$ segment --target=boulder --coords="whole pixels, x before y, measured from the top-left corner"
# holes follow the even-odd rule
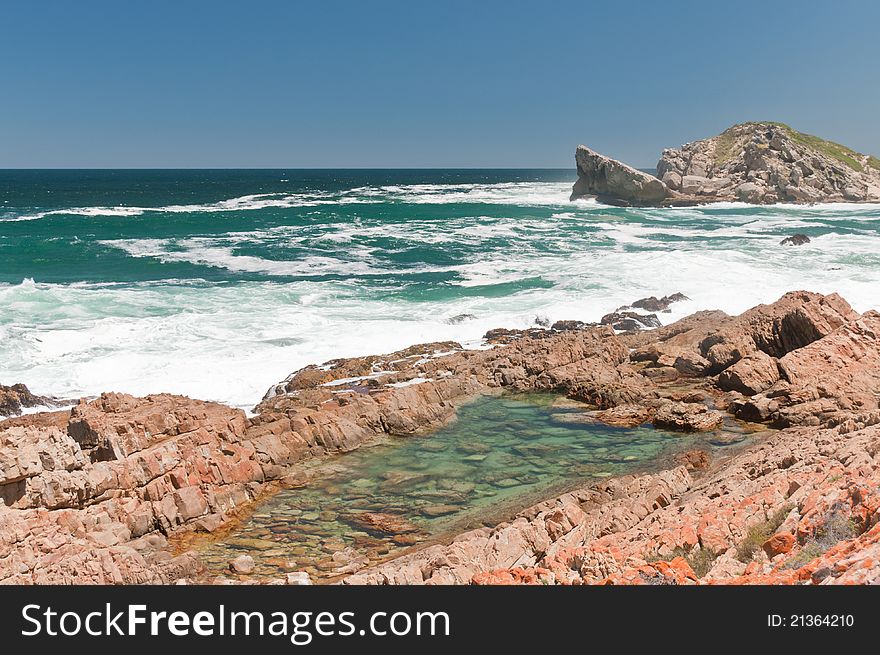
[[[773,535],[762,544],[763,549],[767,555],[771,559],[777,555],[787,553],[791,551],[797,542],[794,534],[784,533],[779,533]]]
[[[778,367],[785,383],[781,382],[750,399],[750,403],[743,406],[738,413],[760,412],[765,419],[780,427],[795,425],[837,425],[850,421],[848,429],[853,429],[880,421],[880,401],[876,392],[880,385],[880,312],[868,311],[823,337],[801,348],[795,349],[778,360]]]
[[[586,196],[593,196],[602,200],[618,204],[641,205],[649,205],[658,203],[667,197],[669,192],[663,182],[655,177],[580,145],[576,151],[576,160],[578,179],[574,185],[571,196],[572,200]]]
[[[255,563],[253,557],[245,554],[246,555],[241,555],[230,561],[229,568],[232,572],[245,575],[251,574],[255,569]]]
[[[699,175],[686,175],[682,177],[681,188],[681,192],[688,195],[715,195],[722,189],[730,185],[732,181],[727,177],[715,178],[710,178]]]
[[[679,292],[657,299],[656,295],[640,299],[633,302],[630,307],[644,310],[650,312],[662,312],[667,311],[672,304],[686,300],[690,298]]]
[[[747,396],[752,396],[768,389],[779,380],[779,373],[776,359],[762,352],[758,351],[741,359],[731,366],[727,368],[719,375],[717,383],[718,387],[726,391],[736,391]]]
[[[736,199],[742,202],[757,204],[761,202],[765,194],[765,188],[753,182],[745,182],[736,186],[735,193]]]
[[[641,425],[650,421],[653,410],[642,405],[624,404],[596,413],[595,418],[606,424],[614,426],[631,428]]]
[[[712,410],[702,403],[670,402],[660,407],[656,412],[652,420],[653,425],[658,428],[676,431],[692,432],[713,430],[721,426],[724,421],[724,415],[720,412]]]
[[[807,235],[801,234],[795,234],[785,238],[780,241],[780,245],[789,246],[797,246],[806,244],[810,243],[810,239]]]
[[[667,171],[662,175],[661,180],[667,187],[673,190],[680,190],[682,183],[682,175],[674,171]]]
[[[673,363],[673,367],[683,375],[691,377],[697,377],[705,375],[711,365],[709,361],[695,352],[690,351],[686,351],[676,357]]]
[[[551,329],[558,331],[566,331],[582,329],[585,325],[584,321],[574,320],[558,320],[552,324]]]
[[[610,325],[616,330],[620,331],[639,330],[649,328],[656,328],[662,325],[656,314],[642,314],[630,311],[620,311],[607,314],[601,318],[600,325]]]

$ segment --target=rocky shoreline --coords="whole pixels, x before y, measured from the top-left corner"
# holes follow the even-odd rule
[[[23,416],[0,421],[0,583],[168,583],[204,579],[198,552],[176,548],[187,536],[219,534],[280,485],[301,485],[305,462],[353,449],[386,436],[429,433],[453,418],[458,405],[484,393],[553,391],[580,402],[600,420],[617,425],[653,424],[682,431],[712,429],[726,416],[767,424],[767,436],[754,446],[708,467],[705,453],[689,453],[678,467],[654,474],[606,480],[546,501],[493,528],[482,528],[344,577],[344,584],[432,583],[795,583],[868,582],[880,579],[878,508],[880,313],[857,314],[840,296],[795,292],[733,318],[721,312],[701,312],[665,327],[640,332],[622,308],[598,327],[572,322],[522,331],[498,330],[486,335],[493,348],[468,351],[451,342],[418,345],[392,354],[332,361],[302,369],[268,391],[253,417],[223,405],[163,394],[142,398],[110,393],[63,411]],[[362,516],[366,526],[406,517]],[[643,312],[674,299],[640,300]],[[303,576],[293,573],[289,583],[303,583]]]
[[[656,177],[580,145],[576,151],[577,179],[570,198],[593,197],[610,204],[629,206],[686,206],[712,202],[733,201],[755,204],[792,203],[806,204],[836,202],[880,202],[880,159],[859,153],[845,146],[797,131],[782,123],[756,122],[735,125],[714,137],[685,144],[680,149],[664,149],[656,168]]]

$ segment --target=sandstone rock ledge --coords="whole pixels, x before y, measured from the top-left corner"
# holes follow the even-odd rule
[[[756,581],[800,582],[877,581],[880,440],[877,390],[880,386],[880,313],[857,314],[838,296],[796,292],[736,317],[706,311],[653,331],[618,334],[609,326],[505,332],[502,343],[489,350],[467,351],[452,343],[427,344],[386,355],[338,360],[304,368],[270,390],[252,418],[226,406],[166,394],[140,398],[111,393],[63,412],[0,421],[0,583],[168,583],[200,574],[198,554],[175,550],[176,536],[219,530],[279,483],[297,480],[303,460],[348,450],[386,434],[413,434],[434,429],[452,417],[458,404],[480,394],[509,390],[563,392],[609,422],[681,421],[683,430],[716,422],[721,410],[784,428],[754,449],[717,464],[715,470],[698,478],[684,466],[653,475],[616,479],[540,504],[508,523],[463,535],[450,544],[421,549],[347,578],[346,583],[637,582]],[[686,459],[691,468],[705,465],[704,455],[696,452]]]
[[[685,466],[653,475],[623,478],[574,491],[520,513],[512,522],[463,534],[447,545],[433,546],[348,577],[346,584],[396,584],[792,584],[877,583],[880,579],[880,420],[878,409],[880,315],[872,311],[858,317],[840,297],[792,292],[773,305],[758,307],[736,318],[706,311],[657,331],[626,337],[632,359],[694,371],[698,365],[716,386],[722,373],[738,363],[744,376],[753,365],[762,397],[775,397],[786,427],[755,447],[721,463],[708,474],[695,480]],[[730,391],[716,399],[734,410],[751,402],[738,391]],[[777,363],[779,376],[764,376],[764,356]]]

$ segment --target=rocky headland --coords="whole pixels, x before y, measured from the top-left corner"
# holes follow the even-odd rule
[[[643,331],[645,311],[663,311],[676,297],[642,299],[612,314],[632,313],[644,320],[608,315],[605,326],[572,322],[522,331],[496,330],[486,335],[491,348],[467,351],[455,343],[424,344],[391,354],[338,360],[301,369],[270,389],[252,417],[223,405],[164,394],[139,398],[111,392],[67,410],[9,418],[0,424],[0,583],[168,583],[207,579],[197,551],[184,546],[223,532],[279,487],[303,485],[305,465],[390,435],[428,434],[454,417],[458,406],[480,395],[552,390],[582,404],[592,418],[614,425],[652,424],[679,431],[712,430],[729,417],[765,424],[765,432],[750,446],[713,461],[702,451],[683,453],[678,464],[660,472],[594,481],[534,506],[493,527],[480,528],[350,573],[340,581],[349,584],[501,583],[574,584],[837,583],[880,581],[880,313],[857,314],[840,296],[795,292],[736,316],[708,310],[663,327]],[[364,528],[408,532],[406,516],[367,513],[357,516]],[[235,574],[246,574],[254,564],[245,556],[229,564]],[[287,583],[302,584],[303,575],[290,573]]]
[[[576,151],[577,179],[570,198],[593,197],[610,204],[639,206],[678,206],[723,201],[735,201],[756,204],[787,203],[880,202],[880,159],[859,153],[845,146],[797,131],[785,124],[772,122],[752,122],[733,126],[716,136],[686,144],[679,149],[664,149],[656,168],[656,177],[598,153],[582,145]]]

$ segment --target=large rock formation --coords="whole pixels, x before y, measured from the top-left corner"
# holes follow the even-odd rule
[[[686,144],[679,149],[664,150],[657,167],[657,174],[670,189],[693,198],[707,197],[714,200],[736,200],[753,203],[793,202],[798,203],[843,201],[856,202],[880,200],[880,160],[856,152],[844,146],[799,132],[784,124],[764,122],[735,125],[716,137]]]
[[[506,386],[518,389],[562,389],[576,385],[613,397],[616,390],[637,382],[636,375],[618,367],[626,360],[626,349],[610,327],[563,333],[547,331],[553,339],[523,339],[505,350],[462,351],[456,344],[429,344],[382,356],[338,360],[321,367],[306,367],[273,389],[250,420],[238,409],[165,394],[138,398],[122,394],[105,394],[91,402],[82,401],[70,411],[22,417],[0,422],[0,583],[165,583],[199,574],[199,561],[192,551],[177,555],[166,537],[197,531],[212,532],[229,523],[242,509],[269,490],[271,481],[283,481],[303,460],[352,449],[383,434],[411,434],[436,428],[454,416],[456,403]]]
[[[697,478],[684,466],[652,475],[624,477],[575,490],[521,512],[512,521],[468,532],[445,544],[431,546],[357,573],[344,580],[349,584],[805,584],[878,583],[880,576],[880,415],[876,410],[880,348],[880,316],[873,312],[858,317],[839,297],[797,292],[737,317],[706,311],[657,331],[622,337],[634,349],[629,357],[652,367],[660,362],[700,357],[715,346],[727,345],[715,353],[721,374],[755,356],[760,369],[774,356],[791,397],[807,403],[821,400],[825,405],[790,415],[792,427],[773,433],[757,446],[736,455]],[[716,387],[715,406],[737,406],[738,391],[718,395]],[[699,378],[713,384],[719,380],[707,365]]]
[[[880,408],[880,313],[857,314],[839,296],[797,292],[733,318],[721,312],[702,312],[657,330],[617,334],[610,326],[506,331],[494,349],[467,351],[452,343],[428,344],[385,355],[338,360],[302,369],[271,389],[253,417],[221,405],[166,394],[142,398],[110,393],[66,411],[0,421],[0,583],[166,583],[201,576],[198,553],[179,548],[183,536],[222,529],[280,483],[301,481],[304,460],[351,449],[387,434],[413,434],[432,430],[454,416],[456,405],[475,396],[502,390],[559,392],[586,403],[596,419],[631,425],[651,421],[680,430],[711,428],[725,418],[722,411],[785,428],[705,473],[706,454],[690,453],[685,465],[654,474],[605,481],[543,503],[494,528],[484,528],[356,573],[348,583],[640,582],[669,581],[880,582]],[[368,529],[405,533],[411,528],[403,516],[372,513]]]
[[[576,159],[578,178],[572,190],[571,199],[586,196],[594,196],[603,201],[617,204],[640,205],[650,205],[658,203],[668,196],[668,191],[664,184],[655,177],[631,167],[623,163],[600,154],[580,144],[576,151]]]
[[[657,166],[657,177],[663,182],[659,187],[644,180],[644,172],[634,178],[638,185],[626,178],[626,183],[601,186],[602,177],[595,172],[603,161],[615,162],[615,171],[635,171],[629,167],[579,146],[576,156],[579,178],[575,184],[572,196],[594,195],[619,204],[682,205],[719,201],[737,201],[758,204],[770,203],[871,202],[880,201],[880,160],[857,152],[845,146],[797,131],[784,124],[771,122],[755,122],[736,125],[716,136],[686,144],[680,148],[664,150]],[[642,187],[650,189],[649,197],[639,192]]]
[[[224,406],[165,395],[140,399],[118,394],[106,394],[91,403],[82,403],[69,412],[59,412],[55,425],[18,419],[0,423],[0,583],[166,583],[197,572],[199,566],[194,554],[172,555],[164,536],[184,526],[210,526],[222,521],[224,516],[260,493],[270,462],[254,442],[245,438],[246,420],[242,412]]]

